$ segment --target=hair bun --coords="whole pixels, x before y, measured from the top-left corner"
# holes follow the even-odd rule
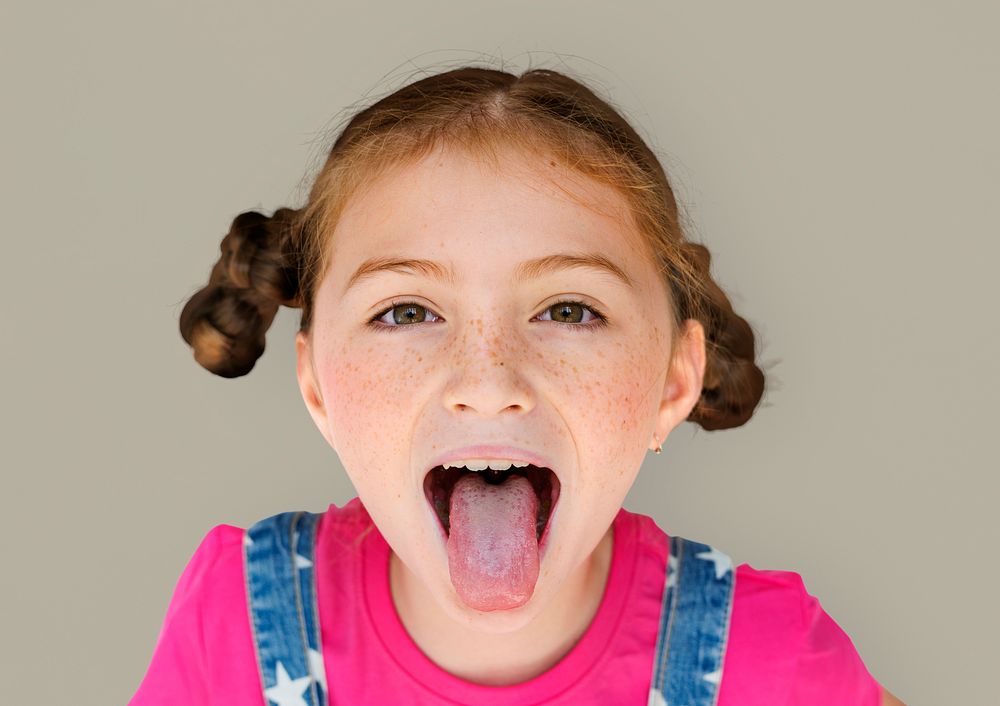
[[[223,377],[238,377],[249,373],[265,349],[265,334],[281,305],[300,307],[299,268],[288,248],[298,212],[293,209],[281,208],[269,217],[255,211],[243,212],[236,216],[220,245],[221,255],[211,272],[208,284],[193,295],[184,306],[179,320],[181,336],[192,347],[195,360],[210,372]]]
[[[689,257],[700,279],[694,291],[701,295],[695,298],[693,311],[706,329],[706,365],[701,396],[687,419],[707,430],[717,430],[741,426],[749,420],[762,397],[765,389],[765,374],[755,361],[756,336],[750,324],[735,312],[728,297],[710,275],[711,254],[704,245],[686,240],[682,249]]]
[[[762,397],[765,387],[765,374],[753,361],[753,357],[739,357],[719,353],[708,359],[701,397],[687,419],[707,430],[717,430],[741,426],[749,420]],[[746,324],[739,316],[733,316]]]

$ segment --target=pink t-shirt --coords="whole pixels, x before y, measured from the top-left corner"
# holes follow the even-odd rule
[[[647,516],[621,509],[614,521],[613,555],[606,589],[596,615],[582,638],[557,665],[527,682],[503,687],[477,685],[445,672],[422,653],[403,627],[392,602],[388,577],[390,549],[357,497],[341,508],[331,504],[318,523],[315,567],[322,642],[331,705],[390,704],[395,706],[476,704],[497,706],[647,704],[668,548],[667,535]],[[869,673],[850,639],[807,591],[799,574],[787,571],[759,570],[743,563],[736,568],[736,587],[718,706],[880,706],[880,686]],[[246,602],[242,552],[243,528],[220,524],[208,532],[181,575],[170,602],[147,672],[129,706],[234,704],[264,706]]]

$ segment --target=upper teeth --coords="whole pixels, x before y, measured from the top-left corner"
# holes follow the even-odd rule
[[[451,467],[463,467],[469,470],[476,471],[482,471],[488,468],[495,470],[508,470],[513,466],[518,468],[522,468],[530,465],[526,462],[518,462],[510,460],[500,459],[469,459],[467,460],[460,460],[443,464],[443,468],[447,469]]]

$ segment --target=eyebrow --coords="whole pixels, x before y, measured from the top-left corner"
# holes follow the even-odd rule
[[[519,283],[538,278],[544,275],[572,268],[585,268],[611,275],[628,287],[635,289],[636,285],[632,278],[627,275],[623,268],[607,257],[599,253],[556,253],[521,262],[515,271],[514,282]],[[456,279],[454,270],[434,260],[396,257],[375,257],[364,261],[349,279],[343,291],[345,293],[354,285],[381,272],[393,271],[405,274],[422,275],[438,281],[455,285]]]

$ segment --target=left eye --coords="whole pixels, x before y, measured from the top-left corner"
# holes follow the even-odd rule
[[[552,321],[565,325],[569,325],[578,328],[587,328],[604,324],[606,321],[605,317],[594,307],[579,301],[563,301],[547,308],[543,313],[548,312],[554,312]],[[579,312],[581,319],[585,311],[589,311],[591,315],[590,321],[596,321],[597,323],[576,322],[577,312]],[[568,322],[560,320],[554,317],[568,318],[573,320]]]

